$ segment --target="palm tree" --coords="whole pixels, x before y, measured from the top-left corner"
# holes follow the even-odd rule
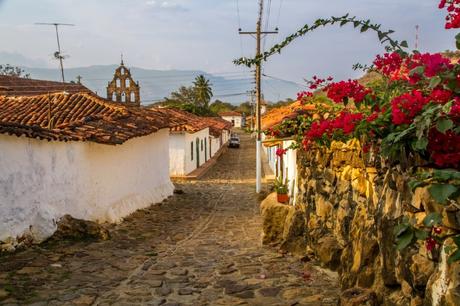
[[[211,86],[213,85],[209,83],[209,81],[203,76],[205,75],[200,75],[195,78],[195,80],[193,83],[195,88],[196,96],[198,103],[199,103],[204,106],[205,109],[208,109],[210,101],[213,95]]]

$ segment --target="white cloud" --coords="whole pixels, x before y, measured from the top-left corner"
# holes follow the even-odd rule
[[[175,2],[171,1],[151,0],[149,0],[145,3],[149,6],[154,8],[163,10],[180,11],[186,11],[187,9],[181,5]]]

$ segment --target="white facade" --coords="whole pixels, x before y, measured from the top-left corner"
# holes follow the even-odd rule
[[[195,133],[181,132],[171,132],[170,137],[170,176],[183,176],[188,174],[203,164],[211,158],[209,150],[209,128],[205,128]]]
[[[210,138],[211,148],[210,150],[211,156],[212,157],[219,151],[222,146],[226,145],[229,140],[230,136],[230,131],[226,130],[223,130],[221,136],[219,137],[215,137],[211,135],[209,138]]]
[[[297,151],[289,149],[283,157],[283,161],[281,163],[275,151],[279,148],[287,149],[294,141],[283,141],[280,146],[264,147],[264,150],[266,154],[269,166],[273,170],[274,174],[279,176],[282,172],[284,178],[288,178],[289,182],[289,193],[291,204],[295,205],[296,196],[298,191],[297,186]]]
[[[31,234],[37,242],[50,236],[56,230],[56,221],[65,214],[69,214],[75,218],[104,222],[116,222],[137,210],[162,201],[173,193],[174,187],[169,178],[168,160],[169,152],[168,143],[169,129],[162,129],[156,133],[132,139],[121,145],[114,146],[87,142],[51,142],[28,138],[0,134],[0,241]]]
[[[241,128],[242,126],[242,116],[222,116],[221,118],[227,121],[232,123],[234,127]]]

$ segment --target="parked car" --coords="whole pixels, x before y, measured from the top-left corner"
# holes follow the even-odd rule
[[[231,148],[239,148],[240,146],[240,139],[238,135],[234,134],[232,134],[230,139],[229,142],[228,146]]]

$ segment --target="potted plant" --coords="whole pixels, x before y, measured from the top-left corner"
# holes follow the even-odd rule
[[[274,187],[277,194],[277,199],[279,203],[287,203],[289,202],[288,189],[288,182],[289,182],[287,178],[283,180],[283,177],[281,176],[277,178],[276,178],[274,182]]]

